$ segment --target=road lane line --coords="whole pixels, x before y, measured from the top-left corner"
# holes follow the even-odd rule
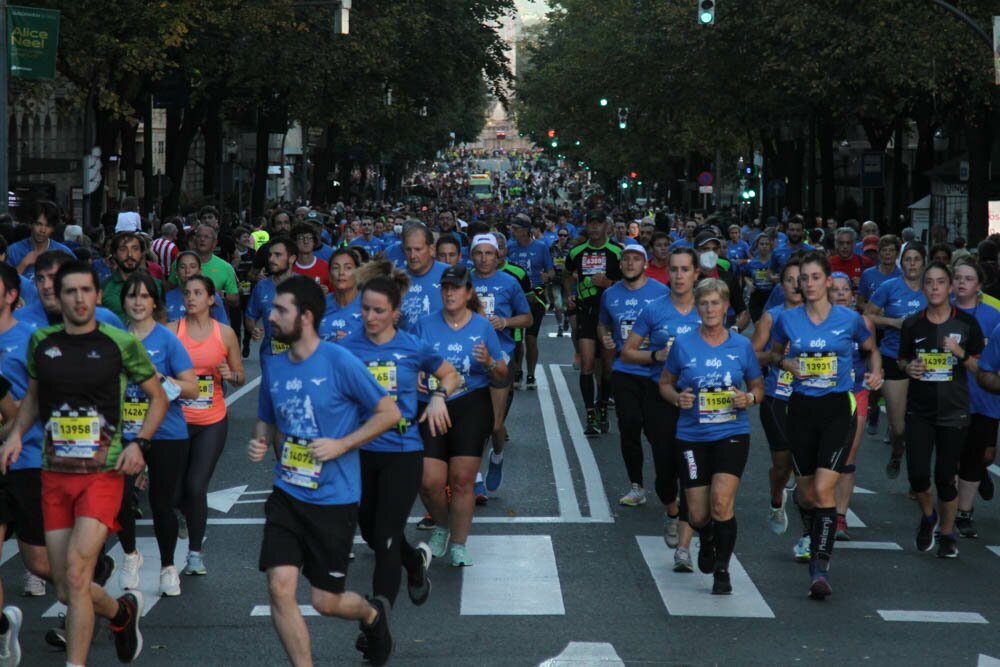
[[[672,559],[673,551],[665,546],[662,536],[635,536],[640,549],[669,614],[675,616],[754,618],[775,618],[774,614],[736,557],[732,557],[730,564],[730,573],[733,590],[732,595],[711,595],[713,576],[696,573],[676,573],[672,571]]]
[[[259,385],[262,377],[258,376],[248,382],[242,387],[230,395],[225,399],[226,407],[230,406]]]
[[[995,554],[995,555],[1000,556],[1000,546],[987,546],[987,549]]]
[[[852,510],[848,509],[846,515],[846,520],[849,528],[866,528],[866,525]]]
[[[1000,477],[1000,464],[991,464],[988,468],[988,470],[994,474],[995,476]]]
[[[971,612],[922,611],[898,610],[877,610],[877,612],[885,621],[896,622],[954,623],[988,624],[987,620],[979,613]]]
[[[561,433],[550,386],[543,366],[537,376],[538,394],[544,426],[556,487],[560,515],[572,521],[580,519],[582,515],[571,475],[564,442]]]
[[[853,493],[856,494],[874,494],[877,492],[861,487],[855,486]]]
[[[252,608],[250,615],[252,617],[267,617],[271,616],[271,610],[270,605],[257,605]],[[304,617],[317,617],[321,615],[310,605],[298,605],[301,613]]]
[[[583,474],[588,504],[591,518],[609,523],[613,522],[609,504],[599,469],[592,450],[583,430],[576,408],[561,369],[558,365],[548,365],[553,377],[553,384],[559,397],[570,436]]]
[[[575,523],[581,524],[600,523],[609,523],[605,520],[583,517],[570,521],[562,516],[494,516],[492,517],[477,517],[473,518],[473,524],[552,524]],[[264,517],[209,517],[207,525],[226,526],[253,525],[264,525],[265,521]],[[136,526],[152,526],[153,522],[149,519],[136,520]],[[416,525],[424,516],[409,517],[408,523]]]
[[[901,546],[894,542],[860,541],[840,541],[836,542],[835,550],[845,549],[850,550],[887,550],[898,551],[903,550]]]
[[[978,654],[977,667],[1000,667],[1000,660],[984,654]]]
[[[521,535],[499,536],[471,535],[467,544],[474,563],[472,567],[462,568],[462,584],[460,614],[466,616],[565,615],[561,587],[551,537],[547,535]]]
[[[560,654],[539,664],[538,667],[568,667],[572,666],[583,667],[591,666],[610,667],[625,667],[625,663],[617,653],[612,644],[608,643],[586,642],[570,642]]]

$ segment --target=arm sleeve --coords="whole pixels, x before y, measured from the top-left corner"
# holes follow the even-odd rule
[[[599,317],[599,322],[604,325],[609,327],[612,326],[613,319],[607,308],[607,291],[602,293],[600,298]]]
[[[145,348],[139,340],[129,334],[127,339],[122,346],[121,350],[125,373],[137,384],[141,384],[158,373],[150,360]]]
[[[747,344],[744,347],[743,367],[744,375],[747,381],[760,378],[762,374],[760,365],[752,346],[749,342],[749,339],[744,338]]]
[[[880,308],[884,308],[888,300],[889,290],[887,287],[891,281],[887,281],[878,286],[878,287],[871,296],[870,302]]]
[[[871,337],[871,333],[865,324],[864,319],[861,315],[856,314],[854,320],[854,325],[852,335],[854,339],[857,343],[862,344]]]
[[[507,359],[503,354],[498,337],[495,330],[490,326],[484,327],[484,339],[488,351],[494,360],[503,359]]]
[[[777,317],[772,325],[771,334],[771,349],[784,348],[784,346],[788,340],[788,335],[786,332],[784,324],[786,318],[782,317]]]
[[[632,327],[631,331],[644,338],[646,338],[650,335],[652,328],[649,315],[650,309],[648,305],[641,310]]]

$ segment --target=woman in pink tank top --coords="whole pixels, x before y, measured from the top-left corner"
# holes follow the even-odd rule
[[[178,337],[190,355],[198,381],[198,397],[182,401],[183,412],[189,427],[190,452],[183,480],[183,499],[181,507],[187,522],[189,538],[189,552],[183,573],[187,575],[203,575],[207,573],[201,551],[207,520],[207,495],[209,483],[228,436],[228,418],[222,387],[223,381],[237,387],[246,382],[238,340],[233,330],[213,319],[209,310],[215,302],[215,288],[212,281],[200,274],[188,278],[182,286],[186,315],[180,319],[167,325]]]

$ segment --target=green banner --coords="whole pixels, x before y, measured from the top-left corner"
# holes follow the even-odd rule
[[[15,77],[42,79],[51,79],[55,78],[60,15],[58,10],[45,9],[29,7],[8,6],[8,42],[10,69],[10,76]]]

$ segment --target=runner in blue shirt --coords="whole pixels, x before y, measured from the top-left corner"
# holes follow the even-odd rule
[[[526,375],[523,389],[534,390],[537,386],[535,378],[538,356],[538,334],[548,307],[546,300],[546,287],[554,273],[554,264],[549,249],[543,242],[532,237],[531,220],[527,215],[522,213],[515,217],[512,222],[513,241],[507,245],[506,252],[507,261],[523,268],[529,277],[533,293],[528,297],[533,321],[524,331],[524,345],[516,349],[514,361],[511,365],[517,379],[521,373],[522,352],[526,359]]]
[[[401,310],[400,328],[411,331],[419,320],[432,313],[439,311],[442,307],[440,277],[449,266],[434,260],[434,240],[432,232],[423,224],[414,223],[404,230],[402,246],[406,256],[406,270],[411,282],[410,287],[403,299]]]
[[[177,255],[175,266],[178,284],[182,285],[189,277],[201,273],[201,262],[198,254],[192,251],[185,251]],[[184,303],[183,288],[174,288],[166,293],[164,308],[168,322],[178,320],[185,316],[186,310]],[[222,324],[230,326],[230,320],[226,309],[222,301],[220,293],[215,294],[215,303],[210,310],[210,316]]]
[[[781,280],[786,297],[783,305],[765,311],[756,324],[752,338],[752,345],[762,366],[767,367],[764,388],[764,396],[760,411],[760,418],[769,446],[771,461],[769,472],[769,483],[770,499],[768,523],[773,533],[780,535],[784,533],[788,526],[786,486],[793,472],[793,463],[787,421],[787,404],[792,391],[792,375],[770,364],[772,333],[783,312],[802,305],[803,299],[798,289],[800,266],[800,260],[796,257],[788,260],[782,270]],[[804,536],[805,545],[808,549],[808,536]]]
[[[726,258],[731,262],[734,272],[738,273],[740,267],[748,261],[751,255],[749,243],[741,239],[741,231],[739,225],[733,224],[728,227],[728,241],[726,245]]]
[[[926,300],[920,285],[920,280],[925,266],[926,250],[920,243],[912,242],[906,246],[901,258],[902,277],[887,280],[876,289],[864,312],[882,333],[879,349],[883,358],[885,381],[882,389],[889,423],[889,435],[892,448],[885,472],[890,479],[896,479],[899,475],[904,448],[906,396],[909,380],[896,361],[898,353],[901,326],[905,318],[926,307]]]
[[[778,246],[772,251],[770,268],[772,275],[772,279],[777,283],[780,279],[780,269],[794,252],[813,250],[812,246],[804,242],[804,222],[801,216],[797,215],[788,220],[786,231],[787,235],[787,244]],[[781,303],[780,299],[777,303],[768,305],[767,309]]]
[[[275,355],[279,354],[287,349],[287,345],[272,338],[272,328],[269,316],[276,293],[276,287],[293,276],[298,249],[296,243],[287,237],[279,237],[271,240],[267,247],[269,255],[267,261],[269,276],[259,281],[255,285],[245,311],[245,325],[251,332],[252,339],[260,342],[260,359],[262,367]]]
[[[867,269],[862,273],[856,296],[858,308],[863,310],[878,287],[889,279],[901,277],[902,273],[897,263],[901,243],[895,235],[884,235],[879,241],[879,263]]]
[[[421,497],[436,524],[430,540],[432,554],[440,559],[450,552],[452,566],[465,566],[473,564],[465,547],[474,509],[474,479],[480,466],[484,444],[494,427],[494,416],[488,386],[504,381],[508,372],[494,327],[489,321],[478,313],[482,309],[472,283],[471,272],[463,266],[448,267],[440,278],[443,309],[419,321],[413,333],[429,343],[463,376],[460,387],[446,396],[451,426],[447,433],[434,435],[426,423],[420,424],[425,448],[424,470]],[[417,398],[426,406],[430,395],[420,394]],[[437,383],[429,382],[428,392],[439,391]],[[445,490],[446,483],[453,493],[449,502]]]
[[[439,388],[432,396],[420,419],[434,435],[446,432],[450,426],[445,397],[459,388],[461,379],[456,370],[429,343],[395,327],[403,292],[409,287],[409,279],[388,261],[369,262],[360,272],[359,279],[364,285],[363,298],[364,328],[344,338],[341,344],[360,359],[399,408],[401,415],[398,425],[362,447],[360,455],[362,489],[358,520],[362,536],[375,553],[372,593],[387,599],[394,606],[398,594],[402,567],[407,571],[409,596],[414,605],[424,604],[430,592],[430,583],[425,574],[431,560],[430,548],[422,542],[415,548],[405,540],[404,528],[420,487],[423,474],[423,445],[417,422],[418,405],[417,398],[418,374],[433,375],[439,380]]]
[[[861,316],[852,310],[831,304],[829,296],[832,280],[828,259],[822,253],[810,252],[800,262],[800,286],[806,305],[782,313],[772,332],[772,363],[793,374],[792,393],[788,406],[788,425],[797,480],[797,501],[811,536],[810,597],[823,599],[832,594],[829,578],[829,566],[833,551],[836,528],[835,488],[851,439],[854,408],[852,395],[854,343],[858,343],[862,353],[868,355],[869,372],[864,379],[876,390],[882,382],[881,357]]]
[[[675,337],[694,331],[702,322],[694,305],[693,288],[699,274],[697,253],[691,248],[678,248],[670,253],[668,267],[671,285],[670,294],[657,299],[642,309],[622,347],[621,358],[623,362],[647,367],[647,377],[642,404],[643,420],[650,444],[655,473],[654,487],[658,498],[665,508],[663,531],[668,548],[674,549],[674,571],[690,573],[693,569],[689,551],[692,532],[687,520],[686,501],[682,496],[678,504],[678,453],[676,446],[677,409],[662,398],[659,391],[659,383],[665,361]]]
[[[598,336],[604,348],[616,352],[612,367],[612,386],[616,404],[621,451],[631,488],[619,499],[619,505],[638,506],[646,503],[646,492],[643,485],[642,467],[643,463],[642,436],[644,424],[642,406],[649,375],[648,367],[640,364],[629,364],[621,359],[622,348],[641,312],[659,298],[666,298],[669,289],[657,281],[647,278],[645,273],[647,258],[646,250],[638,243],[625,245],[620,258],[622,279],[601,294],[598,328]],[[647,428],[647,441],[651,438]]]
[[[180,579],[174,563],[174,554],[178,538],[179,524],[174,508],[177,492],[187,464],[190,444],[188,430],[179,398],[195,399],[198,395],[198,380],[189,354],[175,334],[155,320],[163,305],[157,285],[153,278],[144,272],[135,272],[127,279],[121,289],[122,308],[129,318],[129,332],[142,342],[164,385],[170,401],[166,415],[151,440],[151,447],[145,455],[149,481],[149,499],[160,558],[160,595],[180,596]],[[120,572],[122,589],[139,588],[139,571],[144,559],[136,548],[135,516],[131,494],[126,494],[119,517],[119,537],[125,556]],[[137,437],[149,404],[145,393],[133,382],[128,383],[123,404],[123,430],[126,441]],[[126,478],[127,489],[134,485],[134,478]]]
[[[61,266],[75,259],[61,251],[53,250],[39,255],[35,263],[34,281],[38,292],[38,300],[19,308],[16,313],[17,320],[35,329],[63,322],[61,306],[55,291],[55,276]],[[103,306],[96,306],[95,316],[98,322],[102,322],[125,331],[125,326],[117,315]]]
[[[509,362],[514,353],[516,344],[515,335],[519,330],[531,326],[533,316],[526,296],[517,280],[507,273],[498,270],[499,260],[499,245],[494,234],[482,234],[474,237],[472,244],[472,258],[476,268],[472,275],[472,282],[482,308],[482,315],[487,318],[498,336],[503,361]],[[481,505],[488,500],[488,493],[497,491],[502,483],[503,473],[504,447],[507,437],[505,421],[513,399],[512,389],[514,374],[509,373],[502,381],[490,381],[490,393],[494,416],[492,443],[485,480],[476,479],[476,501]]]
[[[332,290],[326,297],[326,310],[318,329],[321,339],[330,342],[337,342],[346,336],[363,328],[362,310],[360,301],[361,297],[355,272],[361,267],[359,252],[355,249],[341,247],[332,253],[329,263],[329,279]]]
[[[767,235],[763,234],[757,238],[757,253],[739,268],[739,273],[751,288],[748,306],[752,321],[758,322],[765,311],[765,306],[775,286],[770,270],[772,247],[772,241]]]
[[[374,665],[384,665],[391,655],[393,642],[389,625],[390,602],[380,595],[368,600],[344,589],[358,516],[361,484],[358,448],[399,425],[400,410],[360,360],[342,347],[321,341],[316,330],[325,306],[322,288],[306,276],[294,276],[278,284],[269,317],[275,339],[288,347],[263,367],[257,422],[247,450],[251,461],[262,461],[279,433],[274,488],[265,505],[266,518],[259,560],[259,570],[267,572],[269,597],[273,616],[287,620],[275,626],[291,663],[310,664],[312,659],[308,633],[295,598],[300,569],[311,585],[311,604],[321,615],[357,620],[365,637],[368,660]]]
[[[695,301],[702,323],[697,330],[677,337],[671,347],[659,387],[664,400],[678,408],[677,444],[686,473],[681,475],[691,525],[702,536],[697,562],[702,573],[713,573],[713,594],[732,594],[729,564],[736,543],[737,525],[734,508],[735,497],[749,453],[750,428],[746,408],[763,400],[763,377],[750,340],[726,328],[726,313],[729,308],[729,290],[724,280],[709,278],[701,281],[695,290]]]
[[[992,479],[987,468],[995,461],[998,424],[1000,420],[1000,396],[984,389],[976,381],[976,373],[967,370],[970,375],[967,379],[969,394],[969,426],[959,462],[958,479],[958,502],[955,526],[960,536],[974,539],[979,534],[973,520],[974,500],[977,490],[984,500],[990,500],[994,492]],[[973,259],[966,257],[956,261],[954,269],[954,290],[956,307],[975,318],[986,337],[986,349],[979,361],[978,371],[983,371],[985,364],[989,373],[997,369],[989,364],[996,362],[986,359],[1000,321],[1000,311],[984,302],[980,291],[985,278],[982,269]]]
[[[369,258],[373,258],[384,249],[381,240],[374,236],[374,222],[372,218],[368,217],[363,217],[360,224],[361,234],[351,240],[348,246],[359,246],[365,249],[368,254]]]
[[[65,245],[51,239],[59,220],[59,210],[54,203],[46,201],[39,201],[32,207],[31,214],[30,235],[26,238],[9,245],[7,249],[6,262],[16,269],[18,273],[28,278],[33,278],[35,273],[35,264],[38,258],[46,253],[56,251],[64,253],[72,259],[76,257],[72,249]]]

